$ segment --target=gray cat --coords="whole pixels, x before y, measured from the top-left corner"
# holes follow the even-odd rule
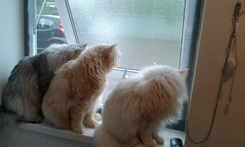
[[[34,56],[25,58],[20,60],[18,64],[13,69],[9,78],[3,97],[3,106],[6,114],[14,114],[15,117],[9,117],[13,120],[17,120],[27,122],[38,122],[42,121],[41,106],[42,98],[48,89],[50,84],[50,82],[54,75],[54,72],[63,64],[70,60],[76,59],[80,54],[86,47],[88,45],[71,45],[63,44],[61,45],[57,44],[53,44],[41,53]]]

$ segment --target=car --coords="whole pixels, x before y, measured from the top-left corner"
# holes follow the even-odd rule
[[[56,43],[58,44],[62,44],[66,43],[67,45],[67,42],[64,30],[59,16],[51,15],[41,15],[40,18],[39,22],[37,26],[37,53],[39,53],[52,44]]]

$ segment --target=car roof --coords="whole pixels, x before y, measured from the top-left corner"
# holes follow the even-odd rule
[[[60,19],[60,16],[54,15],[41,15],[41,17],[48,18],[53,18]]]

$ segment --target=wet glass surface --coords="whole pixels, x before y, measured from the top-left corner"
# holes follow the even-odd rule
[[[112,44],[119,43],[119,49],[122,54],[120,67],[135,69],[141,69],[146,66],[152,65],[152,61],[158,64],[162,64],[169,65],[176,68],[179,68],[180,53],[182,33],[184,8],[184,0],[88,0],[69,0],[69,3],[74,20],[80,43],[87,43],[91,45],[108,42]]]

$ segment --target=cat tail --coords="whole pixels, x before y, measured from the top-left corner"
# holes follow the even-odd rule
[[[109,132],[104,129],[103,124],[102,124],[97,127],[96,128],[94,135],[94,139],[93,141],[94,147],[130,147],[128,146],[123,144],[117,141],[115,137],[110,134]]]
[[[0,125],[5,124],[11,124],[15,122],[22,121],[19,117],[18,119],[18,116],[15,114],[8,113],[10,114],[6,113],[1,113],[0,116]]]
[[[0,106],[0,126],[4,124],[10,124],[14,122],[21,121],[22,121],[21,118],[19,118],[16,114],[12,113],[6,113],[3,106]]]

